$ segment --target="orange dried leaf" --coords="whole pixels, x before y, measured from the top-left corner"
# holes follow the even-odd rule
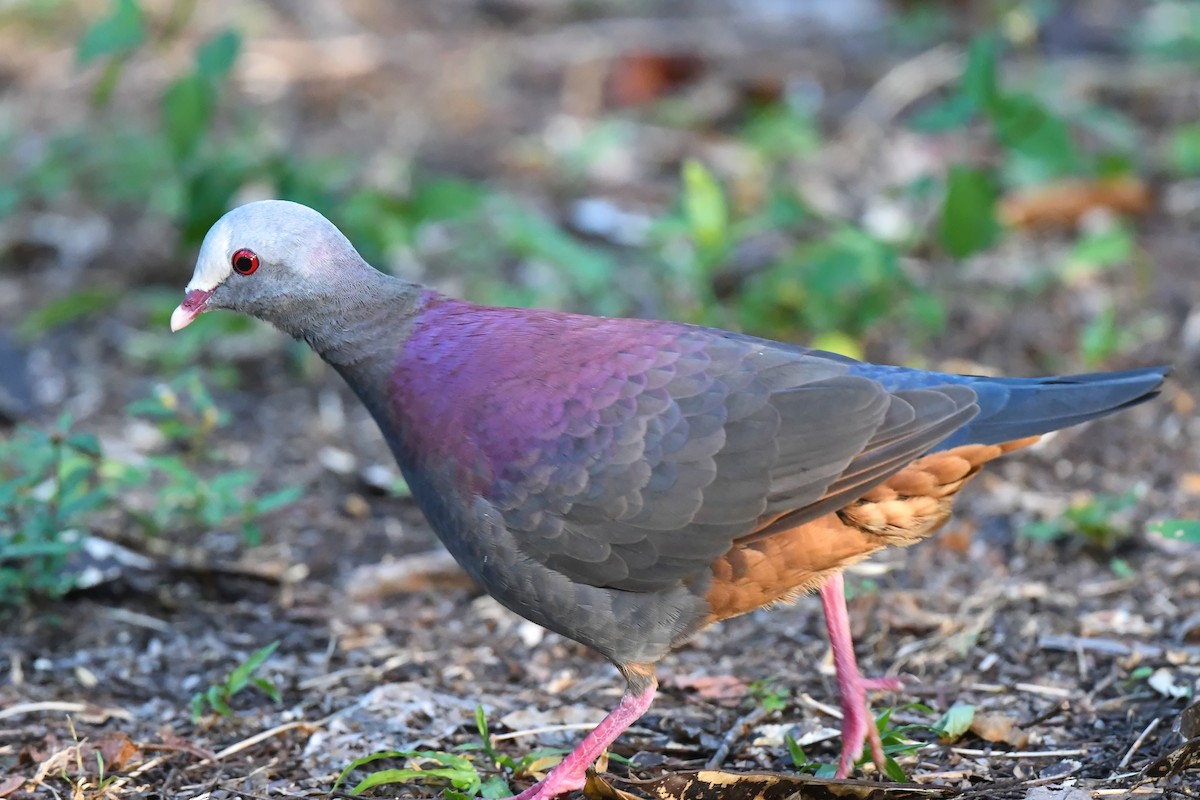
[[[1028,745],[1029,735],[1018,727],[1014,718],[1001,713],[992,713],[977,713],[971,723],[971,731],[981,738],[990,742],[1005,743],[1017,749],[1022,749]]]
[[[618,107],[630,107],[643,106],[675,91],[698,77],[704,66],[702,59],[689,55],[640,52],[626,55],[613,64],[609,85],[611,101]]]
[[[672,687],[694,692],[698,697],[710,702],[728,705],[738,705],[746,695],[748,690],[748,684],[742,679],[732,675],[687,675],[673,677],[668,683]]]
[[[0,798],[6,797],[20,789],[25,784],[25,779],[18,775],[9,775],[0,779]]]
[[[1147,213],[1151,206],[1150,190],[1144,181],[1131,175],[1103,180],[1070,180],[1052,183],[1027,191],[1005,196],[999,203],[998,214],[1002,222],[1011,227],[1073,227],[1088,213],[1101,208],[1125,216],[1133,216]]]

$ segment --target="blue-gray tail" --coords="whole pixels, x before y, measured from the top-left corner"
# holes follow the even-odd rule
[[[1140,404],[1158,395],[1170,367],[1154,367],[1129,371],[1037,378],[997,378],[966,376],[947,376],[948,382],[968,385],[977,393],[980,412],[969,423],[938,444],[935,449],[942,450],[965,444],[995,444],[1050,432],[1072,426]]]

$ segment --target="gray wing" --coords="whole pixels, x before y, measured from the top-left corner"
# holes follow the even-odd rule
[[[677,328],[668,337],[630,343],[617,342],[579,369],[607,373],[586,385],[607,387],[582,396],[577,380],[562,388],[543,375],[530,375],[540,393],[553,392],[554,425],[524,433],[521,453],[508,459],[485,494],[527,556],[581,583],[632,591],[653,592],[702,573],[737,540],[793,527],[847,505],[976,415],[975,392],[963,385],[889,391],[872,378],[850,374],[855,362],[704,329]]]

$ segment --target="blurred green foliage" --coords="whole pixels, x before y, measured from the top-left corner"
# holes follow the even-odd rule
[[[63,416],[49,432],[23,427],[10,438],[0,441],[0,614],[6,606],[18,606],[31,595],[58,596],[72,587],[72,580],[65,570],[67,559],[80,547],[88,519],[112,501],[112,489],[100,476],[102,458],[99,445],[94,436],[71,431],[70,418]]]
[[[1001,235],[996,209],[1001,187],[1038,184],[1072,176],[1108,174],[1131,163],[1132,153],[1120,153],[1119,158],[1106,148],[1089,153],[1072,127],[1080,127],[1083,112],[1074,124],[1063,115],[1051,110],[1051,104],[1033,94],[1004,87],[1000,79],[1001,40],[991,33],[975,37],[969,48],[966,66],[955,90],[950,95],[914,116],[909,123],[916,130],[932,134],[965,129],[984,122],[1000,158],[986,165],[961,165],[950,168],[937,235],[944,249],[955,258],[964,258],[993,246]]]
[[[179,537],[193,532],[232,527],[240,531],[248,545],[261,541],[261,518],[301,498],[301,487],[292,486],[261,494],[252,491],[261,481],[253,471],[230,469],[218,460],[218,469],[199,468],[188,453],[200,453],[208,435],[226,420],[194,371],[187,373],[169,383],[156,387],[152,395],[131,405],[128,412],[152,422],[169,447],[185,449],[185,454],[154,454],[141,459],[117,459],[106,456],[96,436],[75,430],[65,415],[49,432],[27,427],[0,441],[0,609],[17,606],[34,596],[56,597],[73,588],[78,571],[67,568],[69,560],[87,537],[110,529],[117,519],[123,531],[135,530],[143,535]]]
[[[1035,522],[1026,526],[1021,533],[1030,538],[1043,541],[1051,541],[1071,537],[1078,537],[1088,544],[1110,551],[1117,542],[1131,534],[1132,530],[1125,515],[1136,503],[1137,495],[1132,491],[1119,495],[1098,495],[1072,505],[1058,518]]]
[[[1179,541],[1191,544],[1200,544],[1200,520],[1172,519],[1154,523],[1148,526],[1149,532],[1174,541]]]
[[[930,243],[959,260],[1003,244],[1008,233],[998,220],[997,205],[1004,191],[1071,176],[1104,176],[1136,169],[1142,157],[1135,124],[1113,107],[1067,105],[1053,94],[1053,85],[1016,86],[1001,77],[1012,18],[1044,19],[1048,8],[1026,3],[995,10],[996,28],[972,40],[962,73],[952,90],[908,119],[914,130],[991,143],[985,158],[952,165],[944,176],[927,176],[907,199],[940,192],[940,213],[898,241],[885,239],[856,220],[817,214],[790,173],[793,165],[819,156],[826,146],[816,121],[786,100],[749,107],[734,139],[762,175],[755,200],[738,197],[711,167],[693,158],[681,164],[678,198],[669,211],[647,219],[649,234],[641,246],[585,244],[542,209],[486,184],[412,170],[395,190],[362,185],[354,153],[322,158],[289,152],[262,134],[255,114],[229,103],[225,87],[243,47],[238,30],[222,29],[196,45],[191,61],[160,92],[157,122],[122,116],[110,103],[125,64],[144,50],[162,47],[186,34],[194,4],[180,3],[153,25],[140,0],[113,0],[107,12],[80,34],[76,50],[79,65],[100,64],[90,125],[55,136],[43,158],[18,175],[12,189],[0,191],[0,204],[49,203],[66,191],[78,191],[106,204],[136,204],[171,217],[186,251],[247,187],[308,204],[338,223],[370,262],[387,270],[454,251],[457,276],[472,299],[499,304],[547,305],[611,315],[652,314],[813,344],[859,357],[872,335],[899,330],[917,340],[940,332],[946,317],[944,302],[931,277],[916,278],[905,259],[928,257]],[[598,160],[629,146],[630,126],[622,119],[600,120],[560,159],[564,178],[578,182]],[[1188,57],[1186,24],[1165,38],[1165,19],[1190,20],[1192,15],[1178,3],[1151,3],[1130,39],[1144,52],[1159,57]],[[134,336],[132,357],[154,366],[178,369],[202,354],[207,336],[185,332],[183,336]],[[897,41],[949,35],[946,15],[933,4],[919,4],[898,19]],[[24,326],[37,331],[104,307],[111,297],[96,292],[35,313]],[[1171,135],[1162,158],[1182,175],[1200,172],[1200,137],[1186,124]],[[1106,334],[1107,316],[1079,339],[1083,360],[1097,364],[1132,343]],[[743,254],[769,232],[786,239],[765,262],[743,264]],[[1063,279],[1085,259],[1072,257],[1057,277]],[[236,323],[205,321],[237,334]]]

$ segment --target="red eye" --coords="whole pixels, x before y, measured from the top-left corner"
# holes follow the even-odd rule
[[[233,270],[242,275],[249,275],[255,272],[259,266],[259,257],[252,251],[248,249],[240,249],[233,254],[231,261]]]

